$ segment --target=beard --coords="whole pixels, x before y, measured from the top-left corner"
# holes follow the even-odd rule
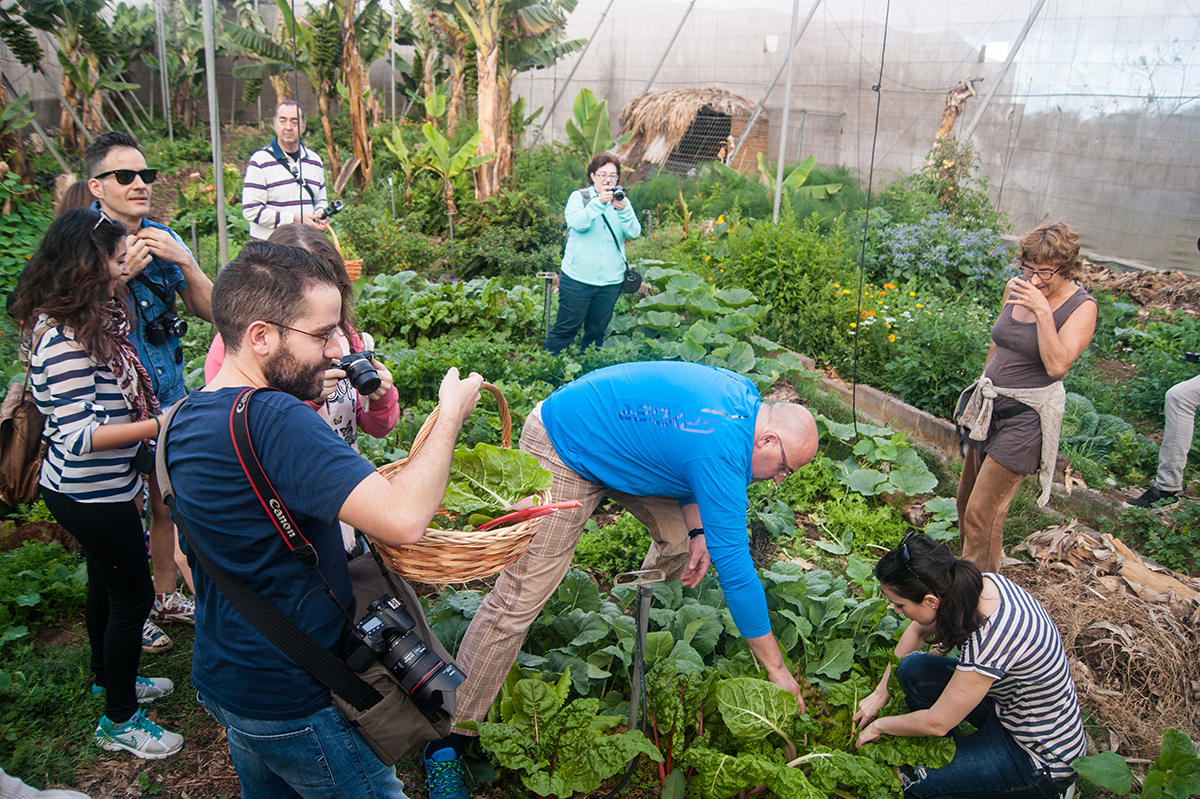
[[[289,349],[285,347],[265,361],[262,366],[262,373],[269,386],[291,395],[303,401],[312,401],[320,397],[323,386],[323,373],[331,365],[325,360],[309,366],[302,365]]]

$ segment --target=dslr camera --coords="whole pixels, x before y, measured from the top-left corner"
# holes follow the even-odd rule
[[[370,362],[375,353],[371,351],[358,351],[344,356],[337,362],[336,367],[345,371],[352,384],[359,394],[366,396],[373,394],[379,389],[381,382],[377,371]]]
[[[612,188],[612,199],[615,201],[622,201],[626,199],[626,192],[623,186],[618,185]]]
[[[344,209],[344,203],[339,200],[334,200],[321,211],[316,218],[322,220],[328,219],[339,212]]]
[[[444,706],[445,694],[451,693],[465,680],[465,676],[456,666],[441,659],[414,630],[415,623],[399,601],[389,596],[383,596],[369,604],[368,612],[348,633],[342,659],[354,671],[361,673],[378,660],[390,671],[423,714],[433,723],[438,722],[438,711]]]
[[[167,310],[157,318],[146,323],[145,332],[145,338],[148,343],[155,346],[166,345],[168,336],[180,339],[186,335],[188,328],[188,323],[179,317],[171,310]]]

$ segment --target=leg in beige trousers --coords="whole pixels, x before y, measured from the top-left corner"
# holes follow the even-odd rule
[[[636,497],[613,491],[580,476],[558,459],[538,415],[530,415],[525,424],[519,446],[537,458],[542,466],[553,473],[552,497],[555,502],[578,500],[582,508],[561,510],[546,517],[524,556],[502,573],[471,622],[455,659],[468,677],[456,692],[455,723],[484,720],[524,641],[525,634],[568,571],[578,539],[588,518],[606,496],[612,496],[648,527],[653,541],[644,568],[664,568],[669,579],[678,577],[687,565],[688,537],[677,499]]]
[[[1011,471],[994,460],[983,455],[973,447],[968,446],[957,496],[962,558],[973,562],[984,572],[998,573],[1002,555],[1003,531],[1010,504],[1026,475]]]

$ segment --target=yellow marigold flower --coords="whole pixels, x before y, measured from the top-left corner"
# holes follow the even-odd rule
[[[711,260],[711,256],[710,255],[706,255],[704,260],[707,262]]]
[[[718,216],[717,222],[718,224],[723,223],[724,223],[724,219],[723,214]]]
[[[884,289],[891,290],[891,289],[895,289],[895,285],[891,283],[885,283],[884,285]]]
[[[842,292],[843,295],[848,295],[852,293],[851,291],[847,289],[843,289]]]
[[[923,305],[919,303],[914,306],[918,309],[924,308],[923,307]]]
[[[839,283],[835,283],[832,285],[836,288],[840,288],[840,284]]]
[[[915,291],[910,291],[908,294],[909,297],[915,297],[916,295]]]
[[[889,342],[893,343],[896,341],[896,337],[894,334],[890,334],[892,335],[889,335]]]
[[[852,323],[854,322],[850,323],[850,328],[855,328],[857,327],[856,323]]]

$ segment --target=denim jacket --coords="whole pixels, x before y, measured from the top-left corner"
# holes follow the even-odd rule
[[[164,409],[186,394],[183,354],[180,340],[169,335],[164,345],[150,345],[145,338],[146,323],[157,319],[168,310],[167,304],[138,280],[134,279],[127,284],[129,292],[126,299],[132,312],[130,339],[135,346],[140,360],[150,375],[156,395]],[[172,297],[176,313],[182,310],[176,296],[189,288],[179,266],[154,256],[142,273],[166,295]],[[142,228],[154,228],[166,231],[182,245],[182,239],[166,226],[143,218]]]

